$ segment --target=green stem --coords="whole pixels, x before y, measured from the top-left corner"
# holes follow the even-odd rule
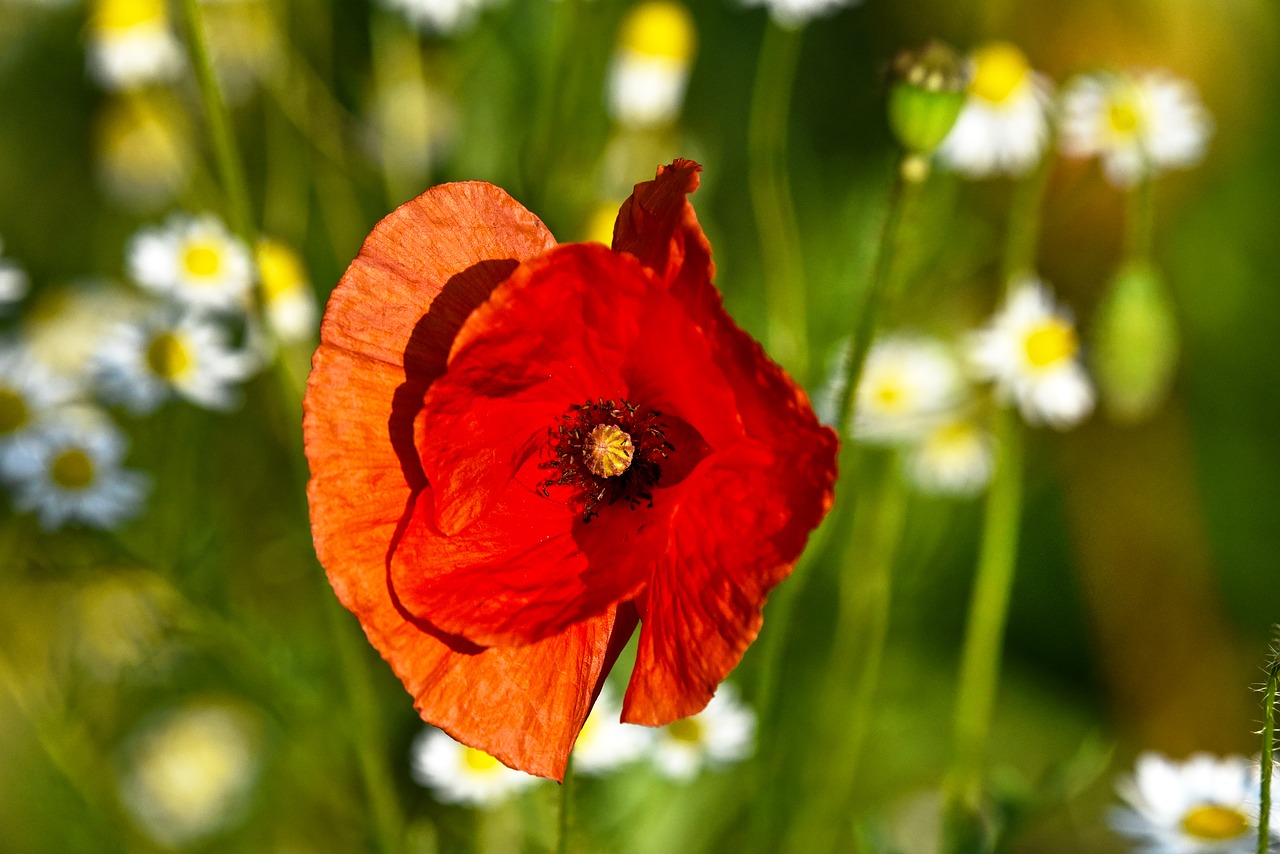
[[[752,93],[748,129],[750,191],[760,244],[767,315],[767,341],[771,354],[803,381],[807,377],[808,358],[806,301],[799,232],[790,189],[786,157],[788,121],[802,35],[801,31],[781,28],[770,20],[766,25]]]
[[[402,849],[403,820],[383,745],[385,741],[375,705],[368,670],[362,657],[363,649],[354,641],[355,635],[345,619],[346,613],[333,595],[327,590],[322,592],[326,601],[327,615],[351,714],[352,737],[356,750],[358,765],[369,802],[373,826],[381,852],[396,852]]]
[[[1127,261],[1149,261],[1153,252],[1155,221],[1155,202],[1154,179],[1148,175],[1144,177],[1128,193],[1127,197],[1125,233],[1125,252]]]
[[[180,4],[185,20],[190,54],[205,110],[205,116],[226,200],[228,221],[233,232],[250,247],[256,243],[250,208],[247,182],[231,129],[230,117],[211,63],[200,11],[196,0],[181,0]]]
[[[1270,829],[1269,824],[1271,805],[1271,789],[1274,765],[1275,716],[1277,700],[1277,694],[1280,690],[1280,627],[1277,627],[1278,638],[1268,670],[1268,675],[1264,697],[1264,724],[1262,732],[1263,740],[1260,761],[1261,788],[1260,799],[1260,812],[1257,849],[1258,854],[1266,854],[1270,849]]]
[[[1053,161],[1046,157],[1037,170],[1015,185],[1011,202],[1005,247],[1002,259],[1002,287],[1007,288],[1011,280],[1021,275],[1034,273],[1036,266],[1036,248],[1039,243],[1042,202],[1047,189]]]
[[[572,799],[574,783],[574,769],[573,756],[571,752],[567,762],[560,790],[560,804],[557,843],[556,850],[557,854],[566,854],[570,849],[569,839],[571,830],[572,812]]]
[[[961,661],[954,725],[954,752],[944,791],[944,851],[970,851],[969,841],[977,829],[983,765],[998,685],[1002,645],[1016,561],[1022,500],[1023,455],[1021,426],[1016,408],[1004,407],[997,414],[996,439],[998,446],[996,468],[988,495],[977,572],[971,600]]]
[[[856,392],[880,317],[889,298],[893,271],[893,259],[895,255],[908,194],[914,192],[918,185],[904,181],[900,168],[895,167],[893,179],[886,202],[884,218],[872,265],[870,280],[847,353],[841,368],[841,394],[836,411],[838,436],[846,439],[852,436]]]

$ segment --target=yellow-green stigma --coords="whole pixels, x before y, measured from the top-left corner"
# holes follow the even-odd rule
[[[23,396],[13,389],[0,387],[0,435],[5,435],[16,432],[26,424],[30,416],[29,409]]]
[[[61,452],[53,459],[50,469],[50,476],[53,482],[64,489],[79,490],[86,488],[93,483],[95,476],[95,465],[86,452],[78,448],[71,448]]]
[[[1182,820],[1182,829],[1187,835],[1204,840],[1227,840],[1242,836],[1248,829],[1248,820],[1242,812],[1234,808],[1210,804],[1202,804],[1191,809]]]
[[[593,474],[602,477],[613,477],[623,474],[629,467],[634,455],[634,446],[630,436],[615,424],[600,424],[593,428],[587,438],[584,457],[587,465]]]

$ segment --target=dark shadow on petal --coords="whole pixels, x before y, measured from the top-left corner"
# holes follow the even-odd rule
[[[441,641],[459,654],[477,654],[485,649],[461,637],[446,633],[408,611],[400,601],[391,580],[391,560],[410,524],[416,502],[426,493],[425,500],[431,500],[429,487],[415,443],[414,423],[423,406],[425,394],[435,380],[444,374],[454,339],[470,314],[488,298],[496,286],[508,278],[519,265],[515,259],[497,259],[479,262],[451,277],[432,302],[427,312],[415,325],[403,354],[406,379],[394,392],[388,427],[389,438],[411,493],[388,547],[385,558],[386,584],[394,606],[405,620]]]

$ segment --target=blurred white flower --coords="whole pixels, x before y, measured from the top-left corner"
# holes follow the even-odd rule
[[[980,47],[969,56],[970,78],[967,100],[954,126],[938,150],[939,158],[953,170],[972,179],[1002,174],[1016,176],[1027,173],[1037,165],[1050,136],[1049,108],[1052,101],[1052,85],[1047,77],[1034,71],[1020,48],[1006,42],[991,42]]]
[[[917,489],[927,494],[950,495],[971,495],[981,491],[989,481],[994,467],[994,441],[987,431],[968,418],[957,418],[942,423],[928,431],[911,450],[906,462],[908,475]]]
[[[392,68],[387,72],[394,77],[385,84],[375,87],[371,106],[372,122],[369,131],[369,146],[382,160],[384,169],[394,175],[405,176],[405,180],[421,182],[435,164],[447,154],[459,133],[459,111],[448,92],[424,78],[419,69],[402,65],[394,55],[384,59]]]
[[[994,381],[999,400],[1016,402],[1025,420],[1032,424],[1047,424],[1058,429],[1070,428],[1085,418],[1094,409],[1095,397],[1093,387],[1079,359],[1079,345],[1074,323],[1069,313],[1057,306],[1049,289],[1035,277],[1026,277],[1013,285],[1005,301],[985,328],[973,335],[970,353],[971,362],[977,378]]]
[[[860,0],[739,0],[744,6],[765,6],[776,24],[787,29],[795,29],[803,26],[815,19],[833,14],[846,6],[856,5]]]
[[[42,290],[22,319],[25,341],[32,356],[48,369],[86,389],[92,384],[93,361],[100,349],[103,338],[115,325],[140,319],[146,312],[149,302],[135,292],[107,280],[86,280]]]
[[[657,731],[652,750],[654,766],[665,776],[681,782],[692,780],[705,767],[718,767],[746,759],[753,752],[756,721],[754,712],[740,702],[732,685],[724,683],[702,712],[670,723]]]
[[[496,5],[497,0],[380,0],[381,4],[390,10],[403,15],[411,25],[421,30],[442,35],[456,35],[470,28],[482,10],[487,7]]]
[[[113,528],[139,513],[149,487],[147,476],[120,467],[128,445],[124,435],[103,413],[86,405],[69,405],[61,408],[41,426],[36,441],[21,446],[5,457],[3,473],[12,490],[14,506],[21,511],[36,513],[42,528],[52,530],[74,521],[98,528]]]
[[[679,116],[696,47],[696,33],[693,18],[686,7],[671,0],[649,0],[634,7],[623,21],[608,76],[608,106],[613,119],[625,127],[643,127],[670,124]]]
[[[961,368],[951,349],[936,339],[906,334],[895,334],[876,339],[869,350],[855,396],[853,435],[863,442],[874,444],[892,444],[917,438],[956,408],[965,392]]]
[[[95,361],[94,377],[100,394],[107,402],[121,404],[137,415],[148,415],[175,394],[203,408],[223,410],[232,408],[238,404],[238,385],[257,369],[259,358],[247,351],[233,349],[226,330],[212,317],[191,310],[181,311],[163,307],[137,322],[119,324],[105,335]]]
[[[638,758],[652,742],[654,731],[647,727],[620,722],[621,706],[609,685],[605,684],[579,735],[573,749],[574,772],[589,776],[604,774]]]
[[[172,200],[185,185],[190,174],[195,152],[185,112],[172,96],[154,89],[124,93],[109,99],[101,106],[94,129],[94,143],[99,180],[107,194],[130,210],[142,211],[157,208]]]
[[[75,384],[49,370],[35,358],[30,348],[22,344],[0,344],[0,472],[7,471],[11,458],[28,457],[36,453],[43,429],[48,425],[58,409],[76,397],[78,390]]]
[[[1105,176],[1117,187],[1129,187],[1148,176],[1167,169],[1192,167],[1203,159],[1213,128],[1212,118],[1202,104],[1194,85],[1160,69],[1123,74],[1101,73],[1081,76],[1070,81],[1062,94],[1060,147],[1070,157],[1100,157]]]
[[[309,341],[317,334],[319,315],[316,297],[300,258],[290,247],[275,239],[261,239],[256,248],[256,258],[262,290],[262,298],[268,321],[277,337],[286,342]]]
[[[29,291],[29,280],[24,270],[11,260],[0,257],[0,311],[19,302],[24,299]],[[3,253],[3,241],[0,241],[0,253]]]
[[[1202,753],[1193,755],[1183,762],[1173,761],[1153,751],[1138,756],[1133,775],[1124,777],[1116,787],[1126,806],[1114,810],[1110,817],[1111,828],[1139,843],[1144,854],[1246,854],[1256,850],[1260,800],[1260,780],[1257,763],[1238,756],[1217,757]]]
[[[165,0],[95,0],[89,26],[87,62],[89,73],[104,88],[114,90],[129,89],[153,82],[173,79],[183,70],[185,59],[181,46],[172,30]]]
[[[127,744],[120,782],[123,803],[137,824],[159,844],[174,848],[190,845],[229,827],[243,816],[261,769],[261,723],[256,714],[234,703],[201,700],[160,714],[135,733]]]
[[[209,310],[236,311],[243,309],[254,280],[253,266],[249,251],[217,218],[207,214],[195,217],[176,213],[161,227],[144,229],[131,239],[126,251],[126,261],[130,277],[145,289],[192,307]]]
[[[429,728],[423,731],[415,740],[411,749],[411,772],[415,781],[432,790],[436,799],[443,803],[453,803],[476,806],[489,806],[500,802],[517,792],[537,783],[537,777],[509,768],[485,752],[460,744],[443,731]]]

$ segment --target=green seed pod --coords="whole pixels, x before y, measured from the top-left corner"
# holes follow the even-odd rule
[[[900,53],[893,62],[893,79],[888,96],[888,116],[891,129],[898,141],[912,155],[929,155],[940,145],[952,128],[966,99],[967,73],[962,58],[947,44],[934,40],[919,48]]]
[[[1164,279],[1155,267],[1145,261],[1133,261],[1122,266],[1112,280],[1095,317],[1094,366],[1107,414],[1117,422],[1136,423],[1152,415],[1166,398],[1173,378],[1178,356],[1179,338],[1173,303]]]

